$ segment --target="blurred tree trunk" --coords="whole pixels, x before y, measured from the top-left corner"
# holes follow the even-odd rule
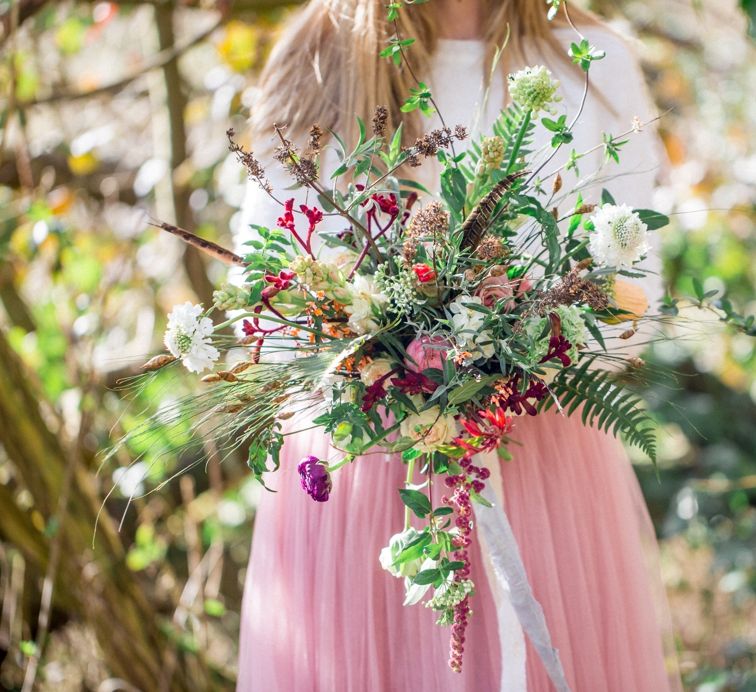
[[[3,510],[0,514],[0,537],[15,546],[37,573],[46,573],[55,542],[59,541],[53,601],[81,618],[96,634],[107,668],[115,675],[146,691],[224,689],[224,681],[212,678],[202,659],[196,654],[178,654],[179,635],[163,624],[171,620],[149,601],[149,593],[125,563],[125,549],[112,519],[104,511],[94,533],[101,502],[77,450],[68,448],[62,431],[56,428],[54,416],[32,387],[25,366],[0,331],[0,441],[15,471],[15,480],[32,495],[34,510],[26,511],[17,506],[8,487],[3,487],[0,494]],[[68,501],[62,514],[56,516],[65,476],[71,474]]]
[[[178,65],[178,58],[174,58],[165,64],[162,69],[166,101],[167,116],[170,144],[169,149],[170,191],[175,222],[178,226],[189,229],[193,227],[194,221],[189,202],[190,190],[179,170],[187,158],[187,138],[184,118],[187,102]],[[213,286],[207,276],[204,261],[199,251],[190,246],[184,248],[183,264],[191,285],[200,301],[208,309],[212,304]],[[155,17],[160,51],[169,51],[175,46],[175,40],[173,10],[171,6],[158,5],[155,9]]]

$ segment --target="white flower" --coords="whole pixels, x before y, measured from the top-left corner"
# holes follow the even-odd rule
[[[393,362],[387,358],[376,358],[367,363],[360,371],[360,377],[362,382],[368,387],[372,385],[378,380],[388,374],[393,368]]]
[[[604,204],[591,218],[595,230],[589,237],[589,251],[599,265],[621,268],[629,268],[649,252],[650,248],[647,239],[647,227],[629,205],[620,205]]]
[[[387,301],[387,297],[377,289],[373,277],[356,275],[348,286],[350,303],[345,306],[345,311],[349,316],[348,327],[358,334],[374,333],[380,327],[377,318],[380,313],[380,308],[384,306]]]
[[[415,447],[423,453],[431,453],[439,447],[452,441],[457,432],[454,416],[447,414],[441,414],[439,406],[435,406],[415,414],[410,414],[400,423],[400,434],[413,440],[417,443]]]
[[[181,359],[184,365],[189,371],[198,373],[212,367],[212,363],[219,358],[219,351],[211,345],[210,338],[213,332],[213,323],[208,317],[201,317],[203,311],[201,306],[187,302],[183,304],[175,306],[169,315],[167,328],[164,339],[164,343],[173,356]]]
[[[493,338],[489,330],[482,329],[486,315],[467,306],[471,304],[482,305],[481,297],[476,296],[460,295],[451,302],[449,306],[451,313],[451,320],[458,346],[462,349],[472,354],[472,359],[476,360],[480,358],[491,358],[494,354]]]
[[[388,545],[382,549],[379,556],[379,560],[382,568],[394,576],[412,578],[418,573],[423,562],[422,556],[414,560],[408,560],[395,567],[393,563],[405,548],[420,536],[420,533],[415,529],[411,527],[400,533],[393,535],[390,540]]]
[[[562,99],[555,95],[560,83],[553,79],[549,70],[544,65],[525,68],[509,76],[509,92],[513,102],[524,109],[531,110],[536,114],[541,110],[553,112],[552,104]]]

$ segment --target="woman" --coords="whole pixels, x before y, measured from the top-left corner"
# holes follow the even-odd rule
[[[475,594],[462,674],[455,674],[446,666],[448,631],[433,625],[434,613],[421,607],[403,608],[403,585],[381,570],[377,556],[403,515],[398,493],[405,472],[400,462],[372,455],[336,472],[330,502],[314,503],[299,489],[295,462],[308,453],[327,459],[330,447],[322,435],[305,432],[288,439],[281,471],[271,481],[278,493],[265,493],[259,507],[243,605],[238,689],[243,691],[472,690],[544,691],[552,689],[544,668],[528,642],[523,671],[514,649],[523,643],[506,619],[497,617],[497,600],[478,545],[473,552]],[[543,606],[554,646],[558,649],[571,689],[582,692],[656,692],[679,688],[673,659],[665,655],[663,597],[657,574],[651,579],[647,561],[655,549],[652,529],[639,489],[620,443],[573,418],[545,415],[517,421],[515,460],[504,465],[491,459],[492,481],[512,523],[535,596]],[[505,73],[528,64],[546,64],[561,81],[564,110],[570,115],[578,111],[583,89],[583,73],[568,61],[566,48],[576,35],[564,22],[547,23],[543,0],[432,0],[429,4],[402,7],[399,32],[417,40],[408,53],[414,73],[429,84],[444,122],[485,133],[506,101]],[[354,116],[369,118],[376,104],[388,104],[394,121],[413,81],[411,75],[377,56],[388,34],[383,0],[313,0],[288,25],[268,64],[253,111],[253,138],[257,150],[271,143],[271,123],[288,122],[290,136],[298,136],[315,122],[341,133],[354,131]],[[571,9],[572,21],[608,56],[591,70],[592,87],[573,144],[581,152],[599,143],[602,131],[618,133],[627,130],[634,115],[646,121],[652,114],[636,61],[618,38],[592,18]],[[658,160],[653,132],[638,134],[622,152],[622,169],[601,171],[598,176],[624,174],[606,185],[624,202],[647,207]],[[273,225],[281,210],[262,191],[251,188],[236,241],[247,240],[249,222]],[[409,135],[438,125],[438,119],[406,119]],[[580,161],[583,176],[601,167],[601,151]],[[657,280],[643,286],[653,303],[661,291]],[[290,182],[269,167],[275,187],[288,187]],[[494,64],[495,48],[506,43],[501,64]],[[598,190],[588,187],[583,196],[595,200]],[[548,143],[547,133],[540,130],[537,145]],[[565,189],[577,181],[564,173]],[[432,180],[431,171],[421,170],[421,180]]]

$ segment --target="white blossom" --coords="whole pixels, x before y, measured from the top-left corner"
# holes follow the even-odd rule
[[[357,274],[347,287],[349,292],[349,304],[345,306],[345,311],[349,316],[348,327],[358,334],[374,333],[379,327],[378,318],[382,307],[387,303],[387,297],[376,288],[375,280],[371,277]]]
[[[401,577],[412,578],[420,571],[423,560],[422,556],[413,560],[407,560],[398,566],[394,566],[394,562],[408,545],[420,537],[420,533],[414,528],[410,528],[392,536],[388,545],[382,549],[379,556],[379,560],[382,568],[391,574],[396,577]]]
[[[463,350],[469,352],[474,360],[481,358],[491,358],[495,353],[492,334],[487,330],[483,329],[485,314],[467,306],[471,304],[482,305],[481,297],[476,296],[460,295],[450,303],[451,321],[458,346]]]
[[[219,351],[211,345],[210,338],[213,332],[213,321],[206,317],[201,317],[203,310],[201,305],[193,305],[190,301],[180,305],[175,306],[169,315],[167,328],[164,339],[164,343],[173,356],[181,359],[185,367],[191,372],[199,373],[206,369],[211,368],[213,363],[219,358]]]
[[[650,248],[647,239],[647,227],[629,205],[619,205],[605,204],[590,218],[595,228],[589,239],[589,251],[599,265],[620,268],[629,268],[649,252]]]
[[[515,73],[509,75],[509,92],[513,102],[523,108],[537,113],[542,110],[553,112],[552,104],[562,99],[555,95],[560,83],[553,78],[550,71],[544,66],[525,67],[525,68]]]

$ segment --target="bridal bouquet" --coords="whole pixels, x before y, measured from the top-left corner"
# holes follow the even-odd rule
[[[510,76],[511,106],[502,111],[490,134],[470,143],[466,153],[456,154],[454,145],[468,136],[462,127],[434,129],[408,147],[401,146],[402,131],[387,132],[387,110],[377,108],[370,133],[361,122],[359,141],[351,150],[333,134],[340,161],[327,188],[322,181],[323,133],[314,125],[305,150],[297,148],[279,127],[277,158],[298,184],[313,189],[319,202],[311,206],[283,199],[276,228],[259,227],[243,258],[163,223],[164,227],[244,269],[244,282],[221,286],[211,309],[231,312],[231,318],[215,327],[202,305],[180,304],[170,313],[164,342],[169,352],[147,363],[149,371],[178,360],[191,372],[202,373],[206,389],[195,401],[195,414],[218,416],[214,436],[228,444],[247,446],[249,467],[260,481],[279,465],[279,453],[299,411],[318,405],[322,412],[306,424],[321,426],[332,440],[334,458],[304,457],[298,465],[302,488],[316,503],[329,500],[332,473],[380,447],[406,466],[406,486],[396,489],[406,507],[403,530],[390,537],[378,560],[389,573],[406,581],[406,604],[423,603],[438,613],[438,623],[452,626],[451,668],[461,669],[464,634],[475,586],[470,578],[469,548],[473,532],[472,503],[488,503],[481,495],[490,472],[475,456],[492,450],[505,460],[520,416],[534,416],[552,407],[617,433],[654,456],[654,438],[637,401],[602,364],[621,358],[605,350],[605,325],[628,323],[620,338],[630,338],[649,307],[642,288],[628,279],[642,276],[635,266],[649,251],[648,234],[667,222],[663,215],[618,203],[606,192],[593,203],[578,197],[560,209],[551,203],[562,185],[557,171],[547,192],[531,167],[530,144],[541,113],[550,111],[558,86],[544,67],[533,67]],[[439,199],[421,199],[422,187],[397,175],[431,157],[440,162]],[[236,144],[229,131],[231,147],[253,178],[273,195],[260,162]],[[542,116],[539,123],[552,132],[554,148],[571,138],[565,119]],[[326,214],[343,216],[344,230],[336,234],[318,233]],[[248,349],[232,365],[218,365],[223,346]],[[239,340],[222,335],[231,322],[241,325]],[[445,487],[440,503],[434,507],[432,485]]]

